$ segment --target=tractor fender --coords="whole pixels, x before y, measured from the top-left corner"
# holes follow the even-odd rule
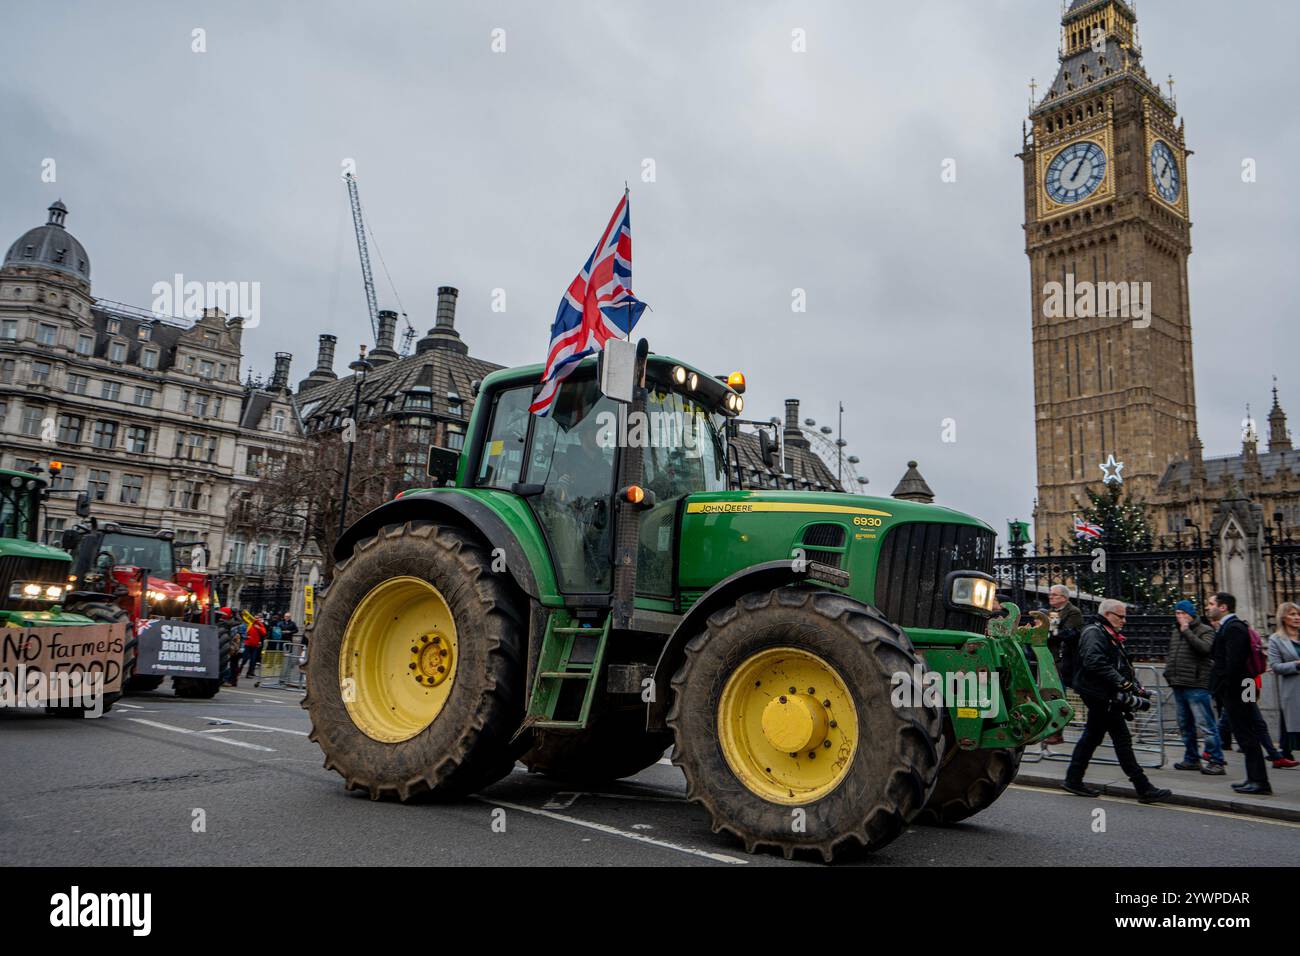
[[[722,580],[700,597],[680,620],[662,650],[653,674],[655,693],[648,706],[648,729],[655,730],[666,728],[666,717],[670,704],[668,691],[672,678],[682,664],[686,643],[702,631],[709,616],[717,611],[732,605],[746,593],[770,591],[782,587],[799,585],[807,582],[811,573],[807,564],[797,570],[794,561],[787,559],[756,564]]]
[[[357,543],[376,534],[385,526],[403,524],[410,521],[430,521],[454,525],[481,535],[491,547],[503,549],[506,561],[506,569],[518,586],[531,598],[538,599],[538,586],[527,554],[517,538],[497,512],[477,498],[451,492],[407,494],[375,508],[351,525],[336,543],[333,552],[336,561],[341,561],[351,555]]]

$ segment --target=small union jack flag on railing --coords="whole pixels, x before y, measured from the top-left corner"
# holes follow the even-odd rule
[[[541,387],[530,408],[533,413],[544,416],[550,413],[561,383],[582,359],[602,349],[610,338],[629,336],[646,305],[634,297],[631,290],[632,251],[630,229],[630,198],[626,189],[593,252],[564,295],[552,325],[550,344]]]
[[[1103,534],[1103,527],[1076,516],[1074,520],[1074,530],[1077,538],[1082,539],[1100,539]]]

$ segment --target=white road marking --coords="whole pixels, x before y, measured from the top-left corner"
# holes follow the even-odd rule
[[[552,795],[552,797],[543,805],[543,809],[567,809],[583,794],[575,792],[560,792]]]
[[[186,735],[204,735],[200,732],[159,722],[133,717],[126,718],[137,723]],[[266,747],[227,737],[208,736],[207,739],[249,749],[265,752],[277,752],[272,748]]]
[[[122,708],[138,710],[144,709],[138,705],[131,704],[120,701],[115,705]]]
[[[604,824],[556,813],[542,808],[535,808],[477,795],[473,798],[484,803],[555,820],[598,831],[606,834],[618,836],[634,841],[696,856],[727,864],[748,864],[748,860],[656,839],[642,834],[623,830]]]
[[[267,703],[284,706],[290,705],[291,701],[283,701],[266,698],[264,694],[238,690],[234,688],[223,687],[220,693],[226,693],[235,694],[257,698],[256,702]]]
[[[673,766],[672,762],[668,757],[663,757],[656,762],[660,765]]]
[[[281,732],[306,737],[310,732],[297,730],[275,727],[236,720],[229,718],[219,718],[224,722],[250,728],[254,728],[260,730]]]

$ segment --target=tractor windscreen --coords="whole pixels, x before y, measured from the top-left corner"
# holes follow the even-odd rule
[[[35,540],[36,534],[36,519],[38,500],[35,493],[24,486],[14,487],[7,483],[0,490],[0,537]]]
[[[116,533],[106,533],[103,538],[100,548],[100,552],[110,552],[113,556],[115,565],[147,568],[152,576],[160,578],[170,578],[174,572],[174,563],[172,542],[165,539]]]

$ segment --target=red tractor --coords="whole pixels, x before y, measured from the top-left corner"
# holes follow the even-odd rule
[[[72,591],[68,597],[65,608],[101,621],[130,620],[132,627],[128,635],[123,672],[123,692],[130,693],[155,689],[164,681],[164,676],[135,673],[138,645],[134,632],[137,621],[161,618],[206,624],[215,622],[213,576],[186,568],[178,569],[174,558],[174,531],[90,520],[64,532],[62,546],[72,554]],[[173,676],[173,686],[178,697],[207,699],[216,695],[222,685],[219,676],[214,679]],[[220,628],[218,661],[226,661],[230,638],[229,627]]]

